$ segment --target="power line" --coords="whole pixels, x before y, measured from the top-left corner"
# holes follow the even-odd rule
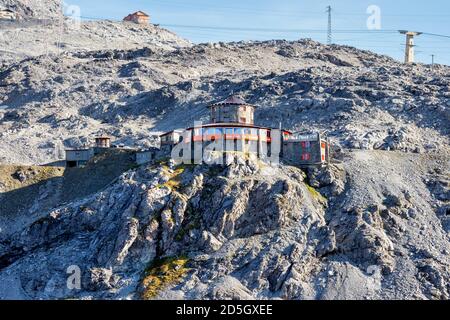
[[[243,27],[230,27],[208,26],[190,25],[168,24],[160,24],[160,26],[166,27],[181,28],[194,29],[217,30],[247,31],[254,31],[277,32],[296,33],[300,32],[311,33],[328,33],[328,30],[316,29],[287,29],[279,28],[281,29],[273,28],[265,28]],[[397,30],[367,30],[361,29],[362,30],[353,29],[355,30],[348,29],[350,30],[341,29],[343,30],[333,30],[333,33],[354,33],[360,34],[393,33],[397,33]]]
[[[168,24],[160,24],[161,26],[166,27],[180,28],[193,29],[216,30],[244,31],[257,31],[270,32],[283,33],[281,32],[292,33],[302,32],[307,33],[325,33],[330,34],[334,33],[353,34],[366,34],[379,35],[396,34],[399,30],[392,30],[388,29],[384,30],[373,30],[355,29],[351,29],[331,30],[330,27],[331,23],[330,22],[327,30],[313,29],[288,29],[264,28],[242,27],[230,27],[208,26],[190,25]],[[97,17],[93,17],[81,16],[80,18],[88,20],[100,20],[121,21],[121,20],[113,18]],[[446,35],[440,34],[423,32],[422,34],[425,35],[438,37],[445,38],[450,38],[450,35]],[[329,10],[327,7],[327,12]]]
[[[178,2],[163,0],[153,0],[152,3],[173,7],[177,7],[194,8],[196,11],[201,10],[206,10],[213,9],[211,10],[229,11],[236,12],[243,11],[248,12],[252,14],[257,13],[262,13],[271,15],[275,15],[279,14],[284,15],[295,16],[291,11],[279,10],[267,9],[251,7],[229,6],[214,6],[211,2],[206,6],[202,4],[201,6],[194,7],[193,4],[188,4],[184,2]],[[426,16],[439,16],[446,17],[450,16],[450,14],[434,13],[412,14],[399,14],[383,13],[383,16],[391,16],[395,17],[402,16],[421,17]],[[336,15],[349,16],[367,16],[366,12],[344,12],[346,13],[337,12]],[[301,13],[307,15],[322,15],[322,12],[318,11],[307,11],[301,10]]]
[[[424,35],[434,36],[439,37],[450,38],[450,36],[448,35],[437,34],[431,33],[421,33]]]
[[[422,17],[426,18],[431,17],[449,17],[450,15],[450,14],[436,14],[432,13],[416,14],[402,14],[404,13],[399,14],[395,14],[383,13],[383,16],[396,17],[418,17],[416,18]],[[335,15],[346,16],[368,16],[368,14],[366,13],[348,12],[342,13],[339,11],[334,10]]]
[[[191,4],[162,0],[164,1],[153,0],[152,3],[159,3],[164,6],[181,7],[194,8],[196,11],[201,10],[212,10],[229,11],[240,12],[238,11],[247,12],[252,14],[260,12],[261,13],[273,15],[281,14],[282,15],[292,15],[292,11],[276,10],[270,9],[265,9],[254,7],[248,7],[226,6],[215,6],[208,2],[208,6],[203,6],[195,7]],[[301,10],[301,13],[307,15],[322,15],[323,13],[319,11],[307,11]]]

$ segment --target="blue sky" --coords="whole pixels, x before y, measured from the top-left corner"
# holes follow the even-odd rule
[[[202,42],[279,39],[295,40],[301,38],[309,38],[326,43],[327,15],[325,11],[329,4],[332,8],[332,24],[334,30],[358,30],[358,32],[334,33],[333,43],[345,44],[389,55],[399,60],[403,60],[404,52],[404,37],[393,30],[405,29],[445,35],[450,35],[450,0],[430,0],[426,1],[410,0],[313,0],[153,0],[66,0],[67,4],[80,6],[82,16],[88,18],[101,18],[119,20],[133,11],[142,10],[150,14],[152,23],[159,24],[196,43]],[[427,63],[431,63],[431,55],[435,54],[435,62],[450,65],[450,38],[422,35],[416,38],[416,61]],[[377,5],[381,11],[381,31],[368,32],[366,23],[369,16],[366,11],[370,5]],[[310,29],[319,31],[305,32]]]

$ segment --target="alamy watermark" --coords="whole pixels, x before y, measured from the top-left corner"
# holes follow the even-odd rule
[[[379,6],[375,5],[371,5],[367,7],[366,13],[370,15],[367,19],[366,23],[367,29],[372,30],[380,30],[381,28],[381,9]]]
[[[80,290],[81,288],[81,270],[79,266],[75,265],[72,265],[68,267],[66,272],[68,276],[67,279],[66,283],[67,289],[72,290]]]
[[[66,4],[64,1],[63,6],[64,16],[66,17],[65,21],[68,28],[75,30],[80,30],[81,28],[81,8],[76,5]]]

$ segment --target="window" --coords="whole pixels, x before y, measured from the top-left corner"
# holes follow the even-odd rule
[[[307,149],[309,149],[311,147],[311,143],[308,141],[302,141],[301,144],[302,148]]]
[[[240,120],[241,123],[246,123],[247,122],[245,117],[241,117]]]
[[[226,134],[231,134],[229,135],[233,134],[233,129],[231,128],[227,128],[226,130]]]
[[[242,129],[241,128],[237,128],[236,130],[235,128],[235,134],[242,134]]]
[[[223,129],[221,128],[217,128],[216,130],[215,128],[215,133],[221,135],[223,134]]]
[[[251,130],[249,129],[245,129],[244,133],[245,131],[245,134],[251,134]]]
[[[251,129],[251,134],[254,135],[258,135],[258,130],[256,129]]]
[[[77,166],[77,162],[75,161],[67,161],[66,163],[67,167],[72,168]]]

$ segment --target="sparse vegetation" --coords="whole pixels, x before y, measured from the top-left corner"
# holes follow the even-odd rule
[[[325,204],[327,203],[327,199],[314,188],[311,186],[307,184],[306,185],[308,191],[314,199],[315,199],[320,203]]]
[[[0,184],[3,188],[2,192],[6,192],[27,186],[43,182],[49,179],[57,177],[61,177],[64,173],[64,168],[60,167],[31,166],[22,166],[6,165],[2,165],[0,168]],[[25,179],[21,182],[17,177],[18,171],[24,174]]]
[[[189,165],[183,164],[179,165],[175,168],[173,172],[170,172],[170,168],[166,165],[163,164],[163,170],[166,171],[167,175],[169,175],[169,179],[163,186],[168,188],[172,190],[176,190],[180,188],[182,180],[181,176],[185,171],[185,170],[189,168],[194,165]]]
[[[188,262],[188,258],[184,256],[172,257],[154,261],[146,271],[145,275],[142,281],[143,290],[142,297],[145,300],[154,299],[161,290],[170,285],[175,284],[185,276],[189,269],[186,266]]]

